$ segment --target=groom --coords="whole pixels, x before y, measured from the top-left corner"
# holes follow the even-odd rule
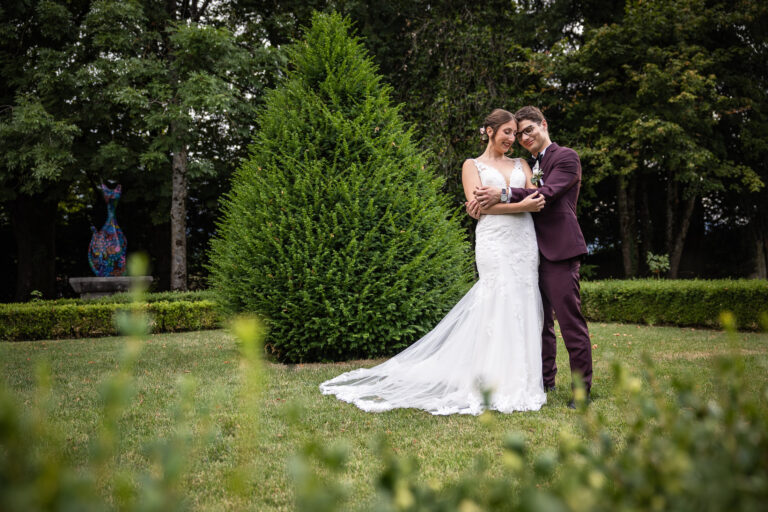
[[[581,257],[587,253],[586,245],[576,217],[576,208],[581,180],[581,168],[579,156],[574,150],[551,143],[546,119],[538,108],[526,105],[515,113],[518,140],[534,157],[529,161],[534,173],[541,172],[538,191],[546,200],[546,206],[533,216],[540,252],[539,283],[544,309],[544,325],[542,335],[543,382],[546,391],[554,390],[556,371],[556,341],[553,316],[557,318],[569,356],[572,375],[578,374],[582,377],[589,401],[592,379],[591,343],[586,322],[581,312],[579,273]],[[479,207],[486,208],[499,202],[502,196],[502,189],[482,186],[475,191],[476,201],[467,204],[467,211],[473,218],[479,218]],[[506,202],[518,202],[536,190],[509,187]],[[576,408],[573,398],[568,407]]]

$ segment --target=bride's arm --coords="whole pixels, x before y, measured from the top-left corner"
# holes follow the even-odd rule
[[[479,208],[479,215],[492,214],[503,214],[527,212],[538,212],[545,206],[545,199],[538,192],[534,192],[520,201],[513,203],[499,203],[487,208]],[[472,201],[477,202],[474,198]]]
[[[469,202],[474,199],[474,190],[482,185],[479,175],[479,171],[473,161],[469,159],[464,161],[462,168],[462,182],[465,194],[465,198]]]
[[[474,195],[474,191],[482,185],[477,167],[470,159],[464,161],[462,168],[462,183],[467,201],[466,205],[467,211],[473,218],[477,218],[481,215],[490,214],[504,214],[526,212],[536,212],[541,210],[544,205],[544,199],[537,193],[531,194],[520,201],[515,203],[498,203],[488,208],[483,209],[479,208]],[[530,178],[531,177],[527,177],[527,182]]]

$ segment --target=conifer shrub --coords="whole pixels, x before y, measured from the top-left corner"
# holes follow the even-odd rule
[[[212,241],[209,268],[219,302],[227,312],[256,312],[266,320],[269,330],[266,348],[276,359],[288,362],[338,360],[389,355],[409,345],[434,325],[467,289],[472,276],[470,248],[457,218],[458,209],[451,206],[442,186],[401,117],[400,107],[391,103],[391,88],[382,82],[371,59],[351,30],[350,21],[336,14],[315,14],[304,38],[289,49],[290,68],[280,86],[267,94],[247,161],[235,172],[231,191],[225,196],[217,235]]]

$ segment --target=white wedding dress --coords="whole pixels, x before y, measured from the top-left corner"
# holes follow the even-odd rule
[[[350,371],[320,384],[322,394],[331,394],[366,411],[377,412],[400,408],[419,408],[436,415],[481,413],[484,409],[483,390],[490,392],[489,408],[502,412],[538,410],[546,401],[542,378],[541,343],[543,311],[538,284],[539,253],[532,219],[529,213],[482,216],[477,224],[475,253],[479,280],[440,322],[435,328],[405,350],[378,366]],[[506,185],[504,177],[498,170],[475,160],[483,185],[502,187]],[[524,187],[525,175],[518,159],[509,181],[512,187]]]

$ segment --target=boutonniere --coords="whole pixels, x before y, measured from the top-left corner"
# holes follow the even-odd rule
[[[542,184],[542,179],[543,173],[539,166],[538,160],[534,165],[532,172],[531,183],[538,187]]]

